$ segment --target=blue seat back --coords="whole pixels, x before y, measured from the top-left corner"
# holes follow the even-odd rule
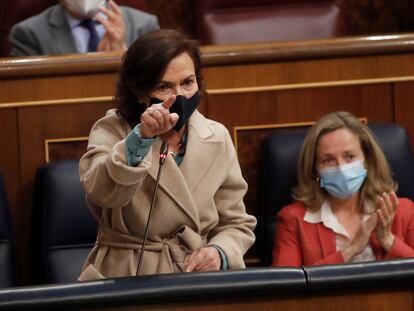
[[[16,259],[15,245],[13,237],[10,213],[8,202],[6,195],[2,176],[0,174],[0,265],[1,269],[0,278],[0,288],[15,286],[17,281],[16,274],[16,267],[15,263]]]
[[[85,202],[85,194],[79,178],[79,160],[64,160],[44,165],[39,168],[36,173],[35,182],[32,233],[32,267],[34,283],[60,283],[76,281],[80,273],[83,263],[94,244],[97,236],[98,224],[96,220],[89,211]]]

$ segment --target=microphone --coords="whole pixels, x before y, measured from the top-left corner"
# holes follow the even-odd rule
[[[160,149],[160,155],[159,164],[162,165],[163,165],[168,154],[169,145],[168,142],[164,141],[165,142],[162,142]]]
[[[167,141],[163,141],[160,148],[159,162],[159,166],[157,175],[156,182],[152,196],[151,204],[148,216],[144,233],[144,237],[141,248],[140,253],[138,264],[136,272],[137,277],[140,273],[142,264],[143,256],[145,251],[145,247],[148,236],[149,227],[151,219],[152,213],[155,203],[157,191],[162,170],[163,164],[164,164],[168,154],[169,145]]]

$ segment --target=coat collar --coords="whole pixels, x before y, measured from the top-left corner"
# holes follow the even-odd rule
[[[188,125],[188,133],[186,153],[179,168],[172,157],[168,156],[165,162],[162,175],[160,181],[160,186],[192,220],[196,226],[197,230],[200,230],[200,224],[196,201],[192,194],[194,190],[204,177],[216,159],[215,155],[219,153],[224,144],[224,139],[217,139],[205,118],[196,110],[190,119]],[[153,144],[152,153],[152,157],[154,161],[158,161],[161,142],[158,138]],[[150,168],[149,173],[152,178],[156,179],[159,165],[154,163]]]
[[[52,39],[54,40],[54,45],[56,49],[60,54],[64,54],[77,53],[77,50],[73,38],[71,30],[68,23],[66,13],[64,9],[61,5],[55,5],[52,9],[50,16],[49,22]]]

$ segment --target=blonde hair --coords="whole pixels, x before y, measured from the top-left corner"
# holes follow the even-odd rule
[[[360,203],[367,202],[375,205],[377,196],[385,192],[395,191],[398,187],[392,178],[390,168],[383,152],[374,135],[368,127],[349,112],[334,112],[324,116],[315,123],[310,129],[305,138],[298,161],[298,187],[293,190],[293,195],[294,199],[304,204],[307,209],[318,210],[327,198],[327,193],[320,187],[318,175],[315,165],[316,157],[316,150],[320,139],[323,135],[334,131],[338,129],[345,128],[349,130],[359,138],[361,148],[363,152],[367,169],[367,176],[360,190]]]

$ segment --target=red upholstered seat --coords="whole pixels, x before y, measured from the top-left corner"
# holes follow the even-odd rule
[[[250,1],[244,0],[198,0],[197,7],[197,28],[198,36],[203,44],[235,44],[239,43],[284,40],[297,40],[335,37],[347,34],[345,18],[345,6],[341,1],[265,0]]]
[[[58,0],[2,0],[0,3],[0,10],[1,14],[0,23],[0,56],[8,56],[10,51],[9,33],[13,25],[27,18],[37,14],[49,7],[58,3]],[[116,0],[116,4],[125,5],[145,11],[149,11],[148,0]]]

